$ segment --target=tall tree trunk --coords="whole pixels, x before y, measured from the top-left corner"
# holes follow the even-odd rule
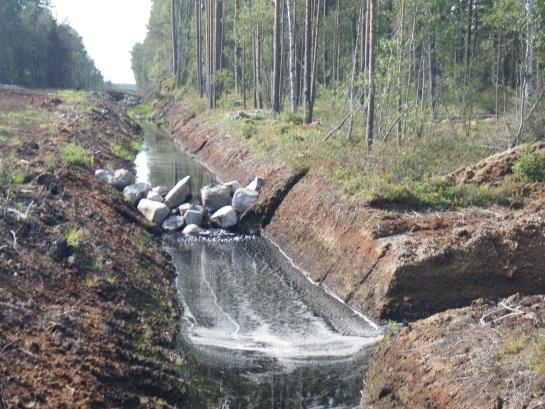
[[[201,0],[195,0],[195,18],[196,22],[195,43],[196,65],[196,86],[200,97],[203,98],[202,70],[201,41]]]
[[[464,79],[464,85],[469,85],[469,72],[471,56],[472,32],[473,21],[474,5],[474,0],[467,0],[468,14],[468,18],[466,28],[466,34],[464,46],[464,62],[465,66]]]
[[[404,24],[405,18],[405,0],[400,0],[399,7],[400,7],[399,14],[398,37],[398,62],[397,85],[397,114],[399,118],[397,128],[397,139],[399,146],[403,138],[403,122],[401,117],[403,109],[402,96],[401,90],[403,77],[404,61],[405,54],[404,33],[405,28]]]
[[[312,62],[311,67],[312,65],[311,80],[311,103],[313,106],[315,99],[316,77],[317,60],[318,46],[318,42],[320,27],[320,16],[321,0],[317,0],[316,9],[316,13],[314,17],[314,26],[313,45],[312,47],[313,51]]]
[[[368,82],[368,105],[366,127],[366,141],[367,149],[370,150],[372,146],[374,136],[373,134],[374,130],[375,108],[375,81],[374,77],[375,73],[375,63],[376,21],[376,0],[369,0],[369,46],[369,59]]]
[[[371,0],[366,0],[366,9],[365,32],[365,44],[364,55],[362,58],[362,60],[364,64],[363,69],[362,71],[369,70],[369,54],[370,34],[370,30],[371,26],[370,21],[370,16],[369,12],[370,8],[370,4]]]
[[[172,72],[176,79],[178,79],[178,38],[177,33],[176,4],[176,0],[171,0],[171,33],[172,57],[171,55],[172,61]]]
[[[430,115],[430,119],[432,123],[435,121],[436,117],[437,81],[436,56],[435,34],[433,31],[430,35],[428,44],[429,70],[428,77],[429,75],[429,95]]]
[[[275,11],[274,15],[273,38],[273,85],[272,108],[275,113],[280,113],[280,77],[281,65],[281,32],[280,28],[281,10],[281,0],[274,0],[274,5]]]
[[[334,82],[339,82],[340,62],[340,40],[341,42],[340,33],[341,33],[340,26],[340,0],[337,0],[336,3],[335,29],[334,43],[334,47],[333,68],[332,77]]]
[[[292,0],[286,0],[288,23],[289,52],[290,92],[290,100],[291,112],[294,113],[297,111],[296,80],[297,75],[296,70],[296,63],[295,34],[293,17],[291,3]]]
[[[526,36],[527,34],[526,45],[525,72],[524,71],[525,83],[524,96],[527,103],[531,98],[534,92],[534,79],[533,75],[534,53],[534,44],[533,46],[534,30],[533,25],[534,11],[533,0],[525,0],[526,18]]]
[[[309,125],[312,121],[313,114],[312,99],[312,47],[312,0],[305,0],[305,36],[304,65],[304,82],[305,104],[305,122]]]
[[[348,139],[351,139],[351,136],[353,128],[353,117],[355,90],[355,78],[357,66],[357,52],[359,45],[359,40],[362,35],[364,15],[364,7],[363,0],[360,7],[359,18],[357,27],[357,31],[355,39],[352,43],[352,65],[350,87],[350,93],[349,108],[350,118],[348,134]]]
[[[234,55],[234,64],[235,86],[235,93],[240,93],[241,71],[240,61],[241,59],[241,51],[239,35],[239,24],[240,0],[234,0],[234,46],[235,50]]]

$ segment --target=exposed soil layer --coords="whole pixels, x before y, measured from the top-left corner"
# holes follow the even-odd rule
[[[194,153],[197,158],[223,179],[237,179],[246,184],[256,175],[265,176],[266,183],[257,208],[243,218],[257,219],[255,213],[269,214],[264,232],[275,241],[302,267],[352,306],[376,319],[412,320],[451,308],[465,306],[478,298],[499,299],[517,292],[532,294],[545,293],[545,279],[541,267],[545,258],[545,210],[542,195],[534,195],[537,199],[523,198],[506,206],[488,209],[472,208],[451,212],[420,211],[404,208],[378,208],[365,203],[347,203],[342,200],[335,186],[310,172],[299,177],[292,171],[272,161],[261,160],[239,141],[222,132],[218,125],[209,122],[206,115],[195,116],[191,104],[185,101],[165,101],[158,107],[167,128],[186,151]],[[498,177],[511,173],[511,165],[521,151],[517,150],[478,165],[474,170],[462,170],[451,177],[455,183],[495,183],[494,174]],[[528,185],[528,190],[541,191],[541,185]],[[279,205],[274,212],[269,211],[271,202]],[[539,144],[535,149],[544,150]]]
[[[140,130],[123,114],[123,105],[107,94],[91,94],[88,99],[64,100],[62,95],[6,87],[0,89],[0,131],[0,156],[6,164],[10,158],[10,171],[21,176],[15,185],[4,179],[0,189],[0,408],[107,408],[170,407],[183,401],[183,386],[179,376],[174,346],[178,313],[173,279],[175,272],[148,224],[132,209],[124,203],[120,192],[96,180],[93,169],[64,163],[60,157],[62,146],[72,143],[87,149],[94,155],[94,166],[112,169],[132,166],[111,153],[112,142],[130,150],[130,143]]]
[[[417,322],[385,338],[379,347],[369,368],[362,404],[367,409],[422,408],[461,409],[479,408],[488,409],[526,408],[545,408],[545,296],[524,297],[513,296],[497,305],[482,301],[475,302],[472,306],[463,309],[447,311]]]

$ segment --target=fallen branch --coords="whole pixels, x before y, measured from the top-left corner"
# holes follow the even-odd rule
[[[383,139],[383,141],[387,141],[387,140],[389,137],[391,131],[394,127],[400,120],[405,113],[407,112],[408,108],[407,106],[396,118],[392,123],[388,129]]]
[[[339,130],[340,130],[349,118],[357,111],[362,107],[362,105],[358,105],[347,114],[345,118],[341,121],[339,125],[333,129],[327,134],[323,140],[325,142]]]

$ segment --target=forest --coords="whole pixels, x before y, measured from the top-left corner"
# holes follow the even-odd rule
[[[146,39],[132,49],[132,64],[138,86],[144,93],[171,92],[201,101],[209,112],[263,109],[284,121],[284,128],[257,124],[229,124],[232,132],[249,140],[267,154],[276,153],[285,161],[295,151],[300,158],[322,168],[325,160],[333,163],[324,171],[351,196],[398,195],[400,190],[414,192],[413,182],[429,181],[433,175],[442,175],[524,142],[532,142],[545,137],[544,124],[545,2],[530,0],[261,0],[154,0]],[[310,128],[293,125],[312,124]]]
[[[1,0],[0,8],[0,83],[9,84],[14,84],[31,88],[45,88],[100,89],[103,85],[103,77],[86,51],[81,38],[75,30],[68,25],[57,22],[51,13],[49,1],[45,0]]]

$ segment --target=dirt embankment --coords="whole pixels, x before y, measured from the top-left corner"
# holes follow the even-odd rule
[[[468,305],[476,298],[498,299],[518,292],[533,294],[545,292],[545,281],[539,260],[544,260],[545,238],[545,208],[543,200],[527,201],[517,209],[502,207],[491,209],[470,208],[454,212],[416,211],[409,209],[371,207],[365,203],[349,204],[343,202],[334,186],[313,174],[296,174],[275,163],[259,159],[238,141],[222,132],[216,125],[208,122],[205,115],[194,117],[190,104],[184,101],[166,101],[159,108],[166,126],[185,150],[192,153],[223,179],[239,179],[243,184],[258,174],[267,178],[261,206],[242,218],[254,220],[260,216],[265,223],[265,234],[281,245],[294,260],[308,271],[314,279],[323,283],[351,305],[377,319],[412,320],[451,308]],[[483,165],[472,172],[473,177],[488,169]],[[503,160],[504,168],[509,161]]]
[[[107,408],[170,407],[182,401],[184,385],[179,378],[174,342],[178,315],[175,290],[172,284],[174,275],[168,259],[140,216],[123,202],[122,195],[110,186],[96,181],[93,167],[114,168],[132,166],[112,154],[113,143],[128,150],[138,130],[123,113],[122,106],[107,95],[91,94],[89,99],[77,94],[58,95],[3,87],[0,91],[0,155],[3,169],[0,195],[0,408]],[[85,167],[68,164],[61,158],[62,147],[70,143],[84,148],[94,156],[94,166]]]
[[[400,408],[423,409],[439,408],[444,409],[492,409],[545,408],[545,296],[524,297],[513,296],[496,305],[482,301],[475,302],[471,307],[443,312],[410,325],[399,332],[388,336],[380,345],[368,370],[364,395],[362,401],[364,407],[370,409],[395,409]]]

